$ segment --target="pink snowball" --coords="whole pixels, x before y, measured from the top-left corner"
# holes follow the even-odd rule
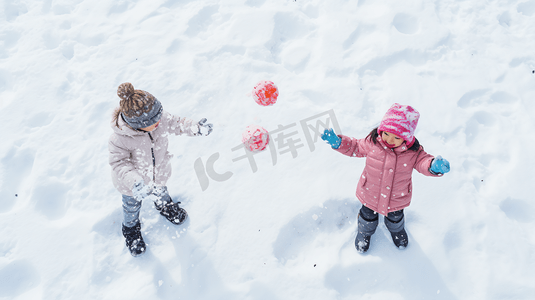
[[[256,125],[249,125],[246,129],[242,134],[242,141],[246,147],[251,151],[259,151],[264,150],[267,146],[269,142],[269,136],[268,131],[264,128],[260,126]]]
[[[253,89],[252,94],[254,99],[257,104],[264,106],[270,106],[274,104],[277,100],[279,93],[277,86],[272,82],[263,80],[258,83]]]

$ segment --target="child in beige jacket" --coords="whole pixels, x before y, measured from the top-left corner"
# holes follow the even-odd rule
[[[159,212],[175,225],[181,225],[187,217],[186,211],[179,206],[179,202],[173,202],[167,190],[166,183],[171,174],[171,167],[170,160],[172,156],[168,151],[168,134],[195,136],[208,135],[212,130],[212,124],[207,124],[205,118],[196,123],[189,119],[172,115],[163,110],[161,102],[148,92],[140,90],[135,90],[131,83],[123,83],[118,88],[117,94],[121,98],[119,107],[115,110],[112,123],[113,132],[109,139],[109,163],[112,168],[112,180],[114,185],[122,195],[124,217],[122,231],[128,248],[134,257],[145,252],[146,246],[141,235],[139,213],[143,200],[152,200]]]

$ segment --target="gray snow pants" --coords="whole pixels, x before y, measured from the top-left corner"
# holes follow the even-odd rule
[[[136,225],[139,221],[139,217],[141,205],[142,205],[142,201],[138,201],[133,197],[125,195],[122,195],[123,209],[123,224],[127,227],[132,227]],[[163,187],[159,187],[155,194],[159,200],[155,203],[158,207],[162,207],[162,203],[167,203],[173,200],[170,197],[166,186]]]
[[[360,210],[358,218],[358,230],[362,235],[366,236],[370,236],[374,234],[378,225],[379,215],[371,209],[363,205]],[[398,232],[404,229],[404,222],[405,224],[403,208],[402,210],[391,212],[384,218],[384,221],[386,226],[390,232]]]

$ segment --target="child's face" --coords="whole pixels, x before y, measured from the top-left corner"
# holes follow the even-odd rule
[[[157,128],[159,126],[160,122],[159,120],[158,122],[148,127],[143,128],[139,128],[139,129],[147,132],[151,132]]]
[[[383,131],[381,137],[385,143],[386,143],[393,148],[398,147],[402,144],[404,140],[398,136],[394,134],[389,132]]]

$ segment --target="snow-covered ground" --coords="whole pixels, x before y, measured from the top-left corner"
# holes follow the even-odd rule
[[[208,1],[138,0],[45,0],[2,0],[0,10],[0,299],[497,299],[532,299],[535,292],[535,220],[534,177],[535,117],[535,1],[375,0],[218,0]],[[195,119],[205,117],[215,125],[212,135],[203,138],[169,137],[174,175],[168,184],[172,197],[179,198],[191,218],[178,228],[160,217],[152,203],[143,203],[143,233],[149,249],[142,257],[131,257],[121,234],[121,197],[111,184],[107,148],[112,110],[118,105],[117,86],[125,81],[156,96],[170,113]],[[422,113],[416,135],[427,152],[449,159],[453,170],[441,179],[414,174],[413,202],[406,212],[410,246],[402,251],[395,248],[382,222],[373,238],[370,252],[362,256],[353,248],[359,204],[353,194],[365,160],[340,155],[318,139],[311,127],[336,120],[345,135],[364,138],[394,101],[412,105]],[[240,148],[242,131],[250,124],[260,125],[300,145],[293,154],[283,142],[254,156],[256,173]],[[249,93],[259,80],[272,80],[281,89],[277,104],[268,108],[255,104]],[[212,167],[221,177],[205,175],[203,167]]]

